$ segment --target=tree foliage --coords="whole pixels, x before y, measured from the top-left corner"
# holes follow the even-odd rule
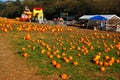
[[[44,11],[44,14],[46,18],[51,19],[54,17],[58,17],[61,15],[59,14],[65,12],[69,13],[69,16],[74,16],[78,17],[83,15],[86,14],[115,14],[119,16],[120,16],[120,0],[24,0],[22,3],[20,0],[16,0],[16,2],[10,2],[0,3],[0,16],[5,17],[13,18],[18,17],[21,15],[24,10],[24,6],[28,6],[32,12],[32,9],[35,7],[42,7]]]

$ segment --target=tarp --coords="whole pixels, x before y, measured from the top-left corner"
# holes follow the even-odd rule
[[[96,16],[94,16],[89,19],[90,20],[108,20],[108,19],[102,16],[98,15]]]

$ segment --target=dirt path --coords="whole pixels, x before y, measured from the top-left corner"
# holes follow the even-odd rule
[[[42,80],[39,75],[35,74],[37,69],[29,66],[30,65],[28,65],[18,57],[15,53],[14,51],[13,53],[13,49],[8,40],[2,39],[0,39],[0,80]]]

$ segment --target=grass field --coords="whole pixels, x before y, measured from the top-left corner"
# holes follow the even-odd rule
[[[1,19],[0,23],[0,27],[1,37],[7,37],[11,41],[14,48],[17,54],[26,62],[38,67],[38,71],[37,74],[41,75],[43,79],[44,80],[48,79],[53,80],[60,80],[64,79],[71,80],[119,80],[120,78],[120,33],[110,32],[100,31],[96,31],[84,29],[82,29],[74,27],[69,27],[57,25],[58,26],[50,25],[42,25],[33,23],[19,22],[13,20]]]

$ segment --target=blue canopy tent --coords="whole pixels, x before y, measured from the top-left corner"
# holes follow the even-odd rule
[[[102,16],[98,15],[96,16],[94,16],[89,19],[90,20],[108,20],[108,19]]]
[[[102,29],[105,25],[106,24],[102,22],[105,21],[109,20],[105,17],[98,15],[94,16],[89,19],[91,21],[101,21],[99,25],[100,25],[100,29],[102,30]],[[96,27],[95,28],[96,22],[94,24],[95,29]]]

